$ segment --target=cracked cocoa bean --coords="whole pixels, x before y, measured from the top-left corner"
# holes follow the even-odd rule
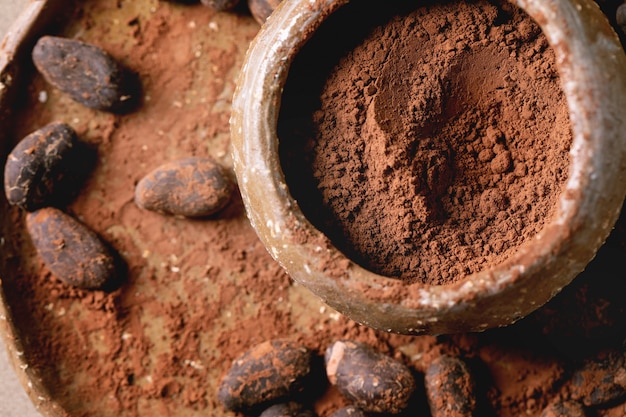
[[[191,157],[164,164],[158,167],[141,179],[135,187],[135,202],[140,208],[165,214],[187,217],[202,217],[214,214],[226,206],[230,200],[234,190],[234,184],[224,167],[214,160],[207,158]]]
[[[138,102],[140,93],[140,85],[138,79],[127,69],[123,67],[107,52],[101,47],[77,40],[53,36],[43,36],[37,42],[32,51],[32,59],[35,66],[47,82],[70,97],[77,102],[89,108],[118,113],[123,113],[133,109]]]
[[[102,289],[110,287],[117,281],[117,271],[116,258],[107,244],[91,229],[71,216],[56,208],[48,207],[29,213],[26,218],[27,230],[40,257],[53,275],[70,286],[85,289]]]
[[[433,361],[427,368],[424,376],[427,398],[431,412],[432,417],[470,417],[474,415],[477,405],[477,401],[475,393],[475,384],[469,368],[465,362],[459,358],[447,355],[442,355]]]
[[[336,341],[327,350],[325,354],[326,372],[329,380],[343,396],[347,398],[356,406],[367,412],[398,414],[406,408],[416,388],[416,384],[411,371],[405,364],[363,343],[351,341]]]
[[[4,186],[7,199],[9,203],[30,211],[46,206],[62,206],[78,193],[81,184],[87,176],[93,165],[95,153],[85,144],[81,143],[72,127],[64,123],[53,122],[33,132],[25,137],[16,145],[8,156],[4,170]]]
[[[217,397],[225,409],[233,411],[249,411],[290,398],[304,391],[312,374],[313,354],[309,349],[294,341],[283,339],[276,339],[258,344],[233,361],[231,366],[220,383],[218,390]]]

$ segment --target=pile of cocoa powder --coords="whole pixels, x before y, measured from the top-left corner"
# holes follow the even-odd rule
[[[239,195],[215,217],[201,220],[174,218],[142,210],[133,203],[134,184],[153,168],[171,160],[189,156],[211,156],[230,167],[228,114],[235,81],[248,45],[260,27],[242,7],[230,13],[216,13],[200,5],[143,0],[134,2],[91,0],[68,4],[69,22],[54,32],[98,44],[140,75],[144,88],[144,101],[136,112],[126,115],[112,115],[82,108],[35,77],[26,80],[11,136],[15,141],[37,128],[59,118],[73,126],[81,138],[98,148],[98,164],[80,195],[66,209],[102,235],[121,254],[127,265],[127,279],[119,289],[109,292],[70,289],[49,273],[38,258],[23,228],[23,213],[2,203],[1,252],[2,289],[19,337],[16,345],[27,362],[34,402],[55,416],[235,415],[225,411],[216,398],[217,385],[233,359],[260,342],[285,337],[301,342],[319,355],[338,338],[363,342],[407,364],[418,381],[416,395],[403,415],[429,415],[423,394],[423,375],[433,359],[445,354],[465,359],[477,381],[476,392],[480,415],[507,417],[523,415],[537,416],[553,401],[572,400],[583,405],[589,416],[622,417],[626,411],[623,397],[619,391],[624,362],[605,360],[623,354],[626,337],[626,283],[619,269],[626,249],[626,218],[621,218],[615,230],[590,267],[549,304],[514,325],[481,333],[412,337],[379,332],[350,321],[328,307],[286,276],[261,244],[247,220]],[[319,417],[325,417],[349,402],[330,386],[321,384],[308,398]],[[549,47],[533,55],[534,65],[550,65]],[[614,399],[597,393],[598,387],[613,389]],[[518,25],[509,25],[507,30],[519,41]],[[483,2],[459,3],[469,10]],[[311,67],[313,73],[331,68]],[[382,5],[365,2],[371,9]]]
[[[326,53],[329,70],[311,74],[308,61],[290,71],[291,84],[311,83],[321,90],[306,92],[314,98],[302,100],[303,91],[286,87],[285,126],[280,133],[287,183],[306,216],[342,250],[367,268],[383,275],[432,284],[448,284],[507,258],[520,245],[529,240],[549,221],[567,174],[571,137],[567,106],[561,90],[554,57],[539,27],[517,8],[505,2],[444,3],[424,6],[410,13],[402,2],[392,2],[374,16],[377,22],[389,21],[373,30],[346,55]],[[372,24],[368,8],[354,5],[344,15],[362,13],[356,32],[360,35]],[[336,25],[319,32],[320,44],[330,44],[338,31]],[[290,118],[298,118],[297,129],[292,133]],[[316,58],[325,55],[304,50]]]

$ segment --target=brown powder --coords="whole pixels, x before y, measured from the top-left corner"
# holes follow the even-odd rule
[[[286,130],[280,134],[290,154],[285,163],[287,182],[306,215],[342,250],[364,266],[383,275],[432,284],[451,283],[490,264],[503,261],[521,244],[534,236],[551,216],[562,185],[567,176],[571,138],[567,108],[555,66],[553,54],[538,26],[525,13],[505,2],[465,1],[428,5],[411,12],[392,15],[387,23],[374,29],[364,41],[339,58],[319,92],[319,107],[314,109],[309,131],[297,133],[305,139],[290,144],[293,132]],[[295,99],[287,106],[298,106]]]
[[[74,19],[59,33],[99,44],[140,74],[145,90],[144,102],[135,114],[116,116],[84,109],[49,87],[36,75],[27,79],[12,131],[13,141],[53,120],[65,120],[78,130],[80,138],[97,146],[99,158],[94,172],[76,200],[65,209],[99,233],[120,253],[128,267],[125,283],[114,292],[84,291],[70,288],[51,275],[38,258],[24,229],[24,212],[0,201],[0,266],[3,297],[8,309],[8,320],[15,325],[15,340],[8,344],[9,350],[25,360],[29,367],[16,371],[30,375],[33,387],[26,387],[45,414],[57,417],[240,416],[224,411],[216,397],[217,385],[233,359],[259,342],[279,337],[297,339],[320,355],[337,339],[359,340],[408,364],[419,382],[415,398],[403,416],[428,414],[423,387],[424,375],[433,359],[445,353],[467,359],[476,378],[477,415],[500,417],[539,416],[543,407],[555,399],[571,398],[570,380],[583,358],[592,358],[599,349],[621,349],[626,336],[626,290],[621,267],[626,249],[626,218],[621,219],[612,238],[588,269],[541,311],[509,327],[476,334],[410,337],[375,331],[343,317],[289,279],[258,240],[245,215],[241,199],[237,194],[222,212],[208,220],[181,219],[141,210],[133,202],[134,185],[151,169],[183,156],[211,156],[230,167],[228,125],[230,98],[246,48],[259,27],[246,13],[215,13],[202,6],[145,0],[127,1],[83,0],[66,4]],[[334,389],[321,383],[309,397],[319,417],[325,417],[349,402]],[[589,409],[591,416],[624,417],[624,401]],[[48,100],[40,101],[41,92],[46,91]],[[355,39],[363,33],[351,32]]]

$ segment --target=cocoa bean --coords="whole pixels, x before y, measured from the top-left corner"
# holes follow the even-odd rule
[[[367,412],[396,414],[402,411],[407,407],[416,387],[415,380],[410,369],[403,363],[363,343],[345,340],[347,341],[337,341],[328,348],[325,354],[326,370],[329,381],[337,388],[340,393],[352,402],[356,406]]]
[[[312,373],[313,354],[309,349],[294,341],[283,339],[276,339],[258,344],[233,361],[232,365],[223,378],[218,388],[217,397],[225,409],[233,411],[250,411],[271,403],[275,403],[290,398],[304,390]]]
[[[586,417],[586,413],[583,405],[577,402],[571,401],[555,401],[547,406],[542,412],[540,417]]]
[[[316,417],[316,414],[311,410],[305,408],[302,404],[295,402],[289,402],[272,405],[268,408],[259,415],[259,417]]]
[[[16,145],[8,156],[4,170],[4,184],[6,197],[9,203],[30,211],[46,206],[62,206],[78,193],[81,184],[87,176],[93,165],[95,153],[84,144],[79,141],[75,132],[70,126],[64,123],[53,122],[33,132],[25,137]]]
[[[585,360],[582,366],[573,374],[571,379],[572,385],[571,393],[572,399],[580,401],[586,406],[593,406],[598,407],[607,406],[620,401],[626,398],[626,351],[617,349],[600,351],[596,356]]]
[[[465,362],[459,358],[447,355],[442,355],[433,361],[427,368],[424,376],[426,393],[432,417],[469,417],[474,415],[477,407],[477,400],[475,392],[475,384],[469,368]]]
[[[123,67],[107,52],[101,47],[77,40],[53,36],[43,36],[37,42],[32,51],[32,59],[35,66],[47,82],[70,97],[77,102],[87,107],[99,110],[121,113],[131,110],[138,102],[141,88],[138,80],[130,71]]]
[[[191,157],[164,164],[158,167],[141,179],[135,187],[135,202],[141,208],[166,214],[188,217],[202,217],[214,214],[223,208],[230,201],[234,188],[234,184],[223,167],[217,162],[208,158]]]
[[[102,289],[110,287],[116,282],[117,274],[116,258],[110,248],[93,230],[69,215],[56,208],[49,207],[40,209],[28,214],[26,218],[27,230],[40,257],[51,272],[60,280],[71,286],[84,289]]]

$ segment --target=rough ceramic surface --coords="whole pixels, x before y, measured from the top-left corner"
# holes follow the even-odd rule
[[[620,212],[626,189],[626,134],[621,113],[626,103],[626,58],[616,35],[597,5],[590,0],[517,0],[516,4],[537,21],[555,52],[563,89],[569,106],[573,138],[569,179],[560,197],[556,216],[533,241],[528,243],[507,261],[446,286],[410,285],[366,271],[343,255],[306,219],[289,193],[280,165],[278,153],[277,123],[283,86],[293,57],[324,19],[347,0],[294,0],[282,3],[270,18],[250,47],[234,98],[231,125],[234,166],[250,221],[268,250],[291,276],[334,308],[356,321],[377,329],[408,334],[436,334],[483,330],[510,324],[533,311],[553,297],[579,273],[593,257],[606,238]],[[347,266],[342,276],[328,276],[319,252]],[[305,242],[297,240],[303,230],[311,237]]]

